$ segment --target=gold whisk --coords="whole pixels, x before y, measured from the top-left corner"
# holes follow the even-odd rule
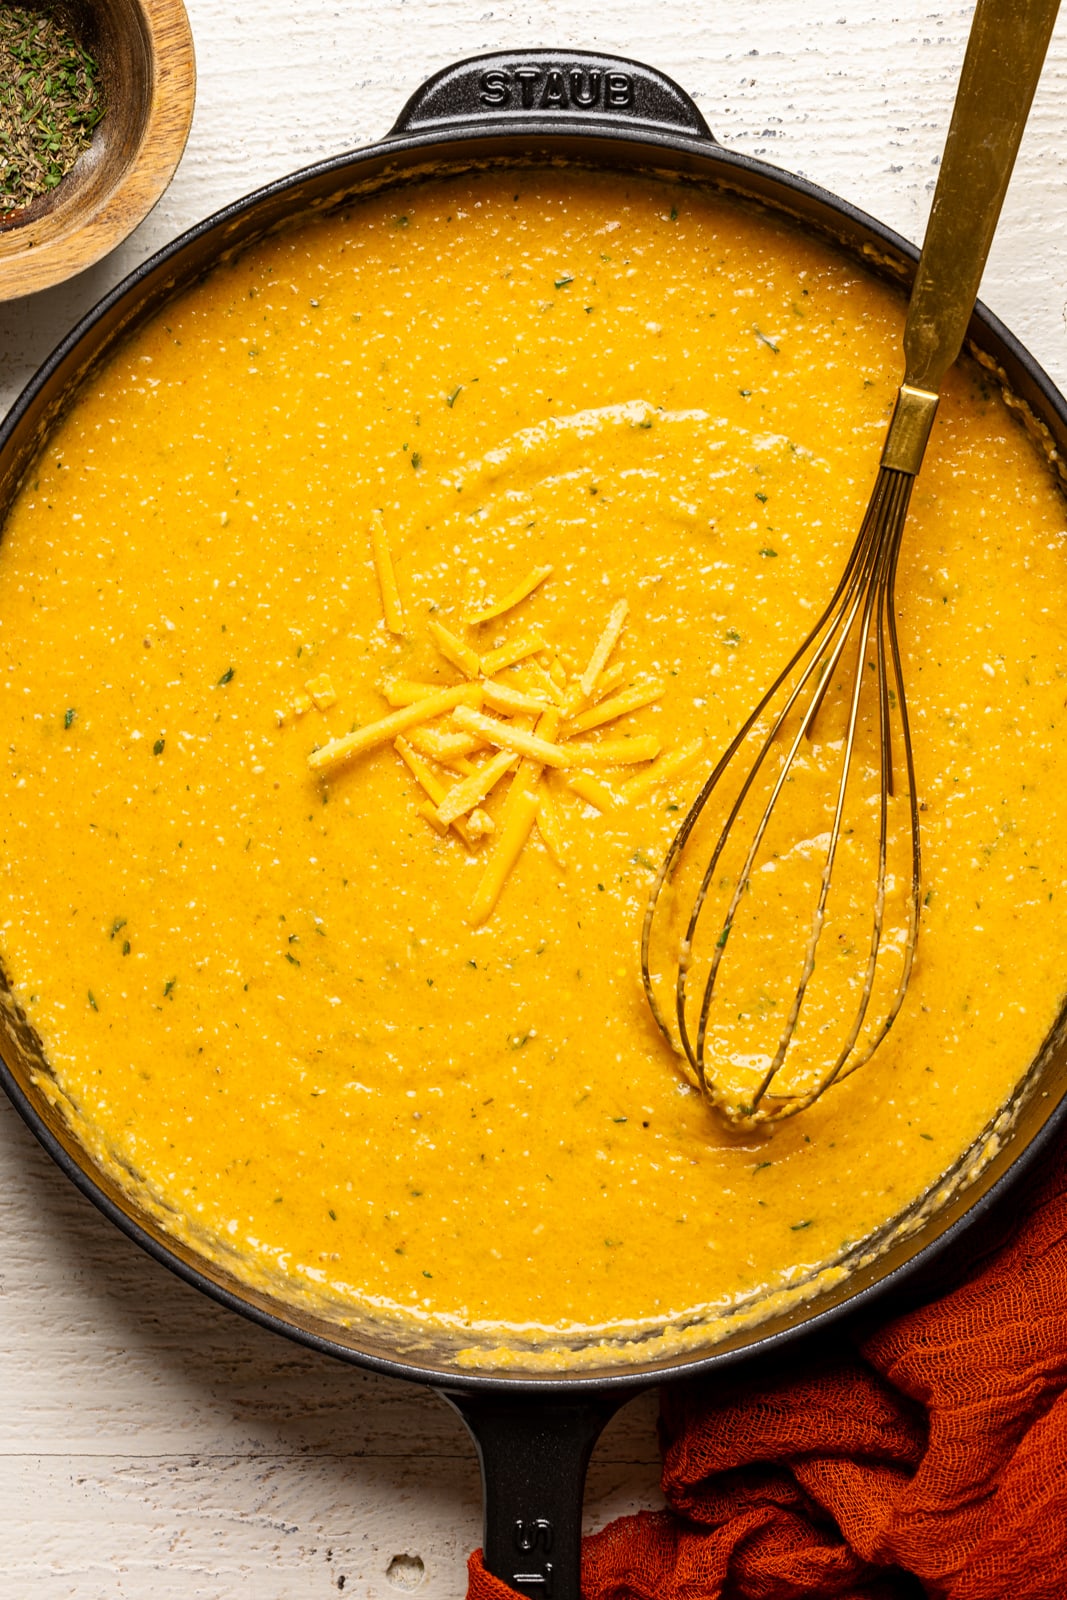
[[[905,371],[866,513],[840,582],[818,621],[751,713],[703,785],[667,852],[652,890],[642,929],[641,962],[645,992],[655,1021],[703,1093],[731,1124],[746,1128],[796,1115],[870,1059],[898,1016],[911,975],[918,936],[921,896],[919,810],[895,609],[896,563],[911,492],[933,424],[941,381],[959,354],[1058,8],[1058,0],[978,0],[904,331]],[[755,946],[747,971],[730,960],[743,938]],[[658,998],[673,970],[673,1028]],[[834,876],[845,855],[852,857],[844,884]],[[709,850],[703,870],[692,860],[700,844]],[[864,899],[853,892],[857,880],[868,884]],[[711,935],[701,931],[712,904]],[[759,908],[769,899],[777,901],[770,916]],[[736,988],[722,992],[732,970]]]

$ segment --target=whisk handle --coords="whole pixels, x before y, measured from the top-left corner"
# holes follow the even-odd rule
[[[963,67],[907,317],[904,344],[906,364],[905,385],[935,393],[962,345],[1059,6],[1059,0],[977,0]]]

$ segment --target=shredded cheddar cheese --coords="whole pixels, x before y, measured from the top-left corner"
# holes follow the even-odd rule
[[[628,605],[625,599],[620,599],[613,608],[602,634],[595,647],[579,683],[582,697],[587,700],[592,696],[597,679],[604,668],[619,639],[628,611]]]
[[[441,837],[452,826],[471,850],[492,833],[497,837],[470,914],[476,926],[490,915],[537,821],[539,838],[561,869],[566,855],[556,803],[540,774],[545,768],[563,773],[568,789],[604,814],[625,797],[579,767],[625,768],[651,763],[664,772],[661,741],[654,733],[582,741],[574,735],[593,732],[661,700],[667,685],[659,678],[640,680],[616,695],[610,694],[626,677],[625,663],[606,665],[619,640],[629,607],[624,599],[615,603],[580,677],[569,677],[564,659],[540,633],[522,634],[479,656],[439,619],[428,618],[425,629],[442,661],[473,681],[444,687],[419,679],[391,678],[380,689],[394,712],[311,753],[312,770],[327,771],[391,742],[429,798],[416,809]],[[551,573],[538,568],[500,603],[498,615],[534,591]],[[483,805],[507,776],[512,775],[499,830]],[[459,777],[459,782],[446,783],[433,768]],[[497,752],[479,763],[471,761],[488,747]],[[596,696],[596,703],[583,712],[575,707]],[[485,715],[482,704],[498,715]]]
[[[385,624],[390,632],[399,635],[404,632],[404,619],[393,561],[386,536],[384,520],[380,511],[371,513],[370,528],[373,561],[380,589]]]
[[[503,813],[499,836],[475,895],[470,912],[470,924],[477,926],[486,920],[494,908],[508,876],[522,851],[538,814],[540,769],[535,762],[523,762],[509,790]]]
[[[338,697],[328,674],[324,673],[316,677],[306,680],[305,689],[317,709],[324,711],[328,709],[336,703]]]
[[[309,755],[308,763],[314,772],[327,772],[356,757],[393,741],[396,735],[455,708],[471,708],[481,703],[481,690],[475,685],[465,685],[439,691],[350,734],[332,740]]]
[[[416,682],[402,679],[394,679],[383,685],[381,691],[388,704],[398,708],[407,706],[431,696],[439,691],[442,685]]]
[[[481,671],[489,679],[505,669],[520,662],[546,648],[544,640],[537,634],[518,636],[520,637],[484,654],[481,659]]]
[[[656,735],[641,735],[626,739],[601,740],[595,743],[572,741],[565,748],[570,764],[603,766],[630,765],[653,760],[660,752],[661,742]]]
[[[665,752],[643,773],[627,780],[621,787],[622,797],[627,801],[631,801],[649,792],[658,785],[680,775],[695,763],[705,750],[705,741],[699,738],[691,741],[672,752]]]
[[[429,620],[427,627],[441,654],[450,662],[472,679],[478,678],[482,670],[482,661],[476,652],[461,642],[447,627],[433,620]]]
[[[448,825],[438,817],[438,805],[447,798],[448,788],[436,775],[431,768],[403,737],[398,737],[394,742],[394,748],[429,798],[427,803],[418,807],[419,814],[425,817],[439,834],[446,832]],[[473,836],[458,815],[450,821],[456,832],[468,846],[473,845]]]
[[[587,773],[581,772],[571,772],[566,774],[564,780],[566,787],[602,812],[609,812],[617,803],[617,798],[613,791],[598,779]]]
[[[557,809],[549,787],[546,783],[541,789],[538,807],[537,821],[538,831],[555,863],[562,870],[566,870],[566,860],[563,834]]]
[[[551,566],[542,566],[534,569],[501,599],[468,616],[468,622],[472,625],[481,624],[503,615],[529,597],[550,575],[552,571]]]
[[[522,634],[479,656],[439,619],[429,618],[425,629],[443,663],[462,671],[472,682],[444,687],[429,681],[396,677],[383,682],[380,692],[394,712],[311,753],[312,770],[331,770],[390,741],[429,798],[416,809],[441,837],[452,826],[471,850],[492,833],[497,837],[471,912],[476,926],[491,914],[537,820],[539,835],[560,868],[566,857],[556,802],[540,776],[544,768],[562,773],[571,792],[605,813],[625,797],[579,767],[626,768],[651,763],[666,775],[680,768],[664,769],[660,738],[651,733],[583,741],[574,735],[591,732],[661,700],[667,685],[659,678],[639,681],[612,697],[610,692],[626,679],[626,663],[605,666],[619,639],[629,606],[624,599],[614,604],[581,676],[569,676],[564,657],[539,633]],[[482,806],[507,776],[512,775],[500,827]],[[549,576],[549,569],[538,569],[517,588],[529,594]],[[575,708],[594,696],[598,701],[582,713]],[[480,762],[472,761],[489,747],[497,752]],[[447,783],[437,773],[457,775],[460,781]],[[485,715],[482,704],[498,715]]]
[[[660,699],[665,691],[665,685],[660,679],[642,684],[637,684],[626,691],[611,698],[599,701],[597,705],[568,720],[568,732],[572,735],[590,731],[631,712],[651,704]]]
[[[443,824],[447,824],[478,806],[491,792],[501,778],[515,766],[516,758],[510,750],[500,752],[482,767],[452,788],[438,806],[438,818]]]
[[[537,713],[546,709],[546,702],[536,696],[487,679],[482,684],[485,703],[495,710],[509,714],[531,712]]]
[[[596,680],[592,698],[598,702],[627,679],[627,666],[622,662],[618,662],[613,666],[605,669]]]
[[[511,674],[511,681],[524,691],[536,696],[542,696],[562,709],[564,701],[564,692],[556,682],[554,676],[538,661],[526,661]]]
[[[481,736],[485,741],[498,747],[516,752],[550,767],[566,767],[572,764],[571,756],[561,747],[523,730],[513,723],[486,716],[482,713],[466,707],[460,707],[456,718],[458,725]]]
[[[419,726],[411,731],[411,742],[421,752],[446,765],[455,765],[485,747],[485,741],[477,735],[455,730],[447,725],[441,727]]]

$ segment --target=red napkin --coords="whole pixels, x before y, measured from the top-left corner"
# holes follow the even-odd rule
[[[663,1486],[670,1510],[620,1519],[584,1542],[583,1600],[909,1600],[924,1594],[939,1600],[1065,1600],[1067,1593],[1067,1155],[1020,1201],[1011,1235],[984,1241],[988,1254],[966,1282],[931,1304],[887,1322],[826,1362],[769,1384],[741,1386],[715,1377],[666,1387],[662,1399]],[[513,1590],[484,1571],[479,1550],[470,1558],[468,1600],[514,1600]]]

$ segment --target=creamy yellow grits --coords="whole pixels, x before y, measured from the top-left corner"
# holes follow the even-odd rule
[[[897,1026],[869,1066],[774,1135],[729,1133],[677,1072],[641,996],[636,944],[652,873],[709,763],[828,596],[863,512],[899,374],[900,296],[783,220],[699,190],[624,177],[514,171],[429,183],[362,202],[254,247],[184,294],[90,380],[27,478],[0,544],[0,950],[15,995],[40,1036],[75,1125],[186,1231],[248,1275],[347,1314],[446,1331],[462,1345],[633,1338],[758,1302],[844,1258],[930,1189],[975,1141],[1025,1072],[1060,1008],[1067,971],[1064,504],[1034,446],[974,365],[951,375],[905,537],[897,589],[923,816],[925,906],[916,972]],[[626,617],[587,701],[652,683],[656,697],[579,738],[704,753],[642,786],[651,759],[586,766],[610,798],[546,768],[547,824],[534,822],[490,909],[471,915],[503,822],[513,768],[481,802],[468,842],[427,819],[428,791],[391,742],[317,773],[313,752],[403,707],[402,685],[472,682],[442,651],[434,623],[474,656],[541,640],[495,681],[536,698],[574,688],[620,600]],[[422,765],[445,790],[497,754],[477,746],[449,767],[423,752]],[[474,622],[547,566],[526,597]]]

